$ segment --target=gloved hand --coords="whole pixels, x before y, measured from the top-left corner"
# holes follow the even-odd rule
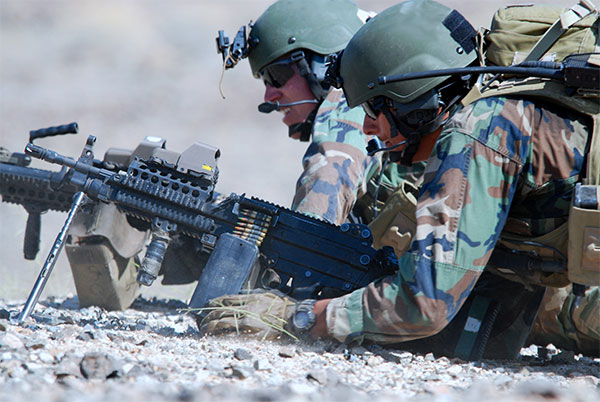
[[[249,333],[256,334],[263,339],[275,339],[280,337],[282,333],[292,336],[290,332],[285,328],[295,310],[296,300],[275,291],[264,291],[256,290],[249,293],[223,296],[211,300],[206,308],[210,311],[202,321],[200,327],[200,333],[212,334],[235,331],[239,333]]]

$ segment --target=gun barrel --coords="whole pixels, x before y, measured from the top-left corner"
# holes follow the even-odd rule
[[[60,154],[56,152],[34,144],[32,143],[28,143],[25,148],[25,153],[37,159],[43,160],[52,163],[72,168],[76,171],[97,177],[104,178],[108,177],[114,174],[112,171],[100,168],[84,163],[80,163],[74,159]]]

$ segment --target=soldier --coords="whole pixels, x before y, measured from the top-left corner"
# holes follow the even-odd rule
[[[205,318],[203,329],[209,333],[239,328],[254,332],[274,332],[271,326],[265,325],[266,317],[275,316],[284,320],[287,329],[300,338],[334,338],[344,343],[368,341],[386,344],[400,342],[407,346],[469,359],[488,358],[515,358],[527,338],[547,285],[564,285],[566,273],[544,273],[545,266],[567,255],[565,237],[559,235],[567,223],[571,198],[576,184],[585,174],[585,161],[593,128],[591,115],[598,115],[597,103],[561,93],[536,93],[536,97],[496,92],[474,101],[465,98],[476,77],[435,77],[383,85],[377,82],[378,76],[468,66],[477,60],[476,32],[461,14],[433,1],[409,0],[383,11],[358,31],[339,58],[339,79],[350,107],[362,106],[366,112],[364,132],[376,135],[404,164],[428,160],[416,207],[416,230],[406,253],[406,240],[391,244],[400,256],[397,275],[385,277],[347,295],[333,299],[296,301],[275,293],[223,296],[211,305],[241,305],[253,314],[233,318],[226,312],[214,311]],[[570,309],[584,319],[571,329],[589,340],[587,354],[599,354],[598,291],[591,290],[583,298],[588,310]],[[524,272],[522,261],[531,262],[540,271]],[[568,99],[558,107],[551,103],[560,97]],[[532,248],[539,255],[549,257],[545,260],[531,257]],[[407,237],[403,230],[395,230],[398,239]],[[515,267],[505,258],[506,254],[514,257]],[[263,320],[252,319],[258,314]]]
[[[370,15],[348,0],[279,0],[270,6],[250,27],[246,52],[253,76],[264,81],[265,86],[264,103],[259,106],[259,110],[266,112],[277,110],[284,114],[282,122],[288,126],[290,138],[310,143],[302,160],[303,172],[297,182],[296,190],[291,209],[338,224],[346,222],[357,200],[360,199],[352,217],[364,222],[371,221],[373,214],[373,207],[378,179],[382,188],[379,198],[385,197],[385,189],[394,189],[399,183],[399,167],[391,165],[380,178],[378,173],[382,170],[381,158],[367,156],[366,146],[369,139],[362,131],[363,111],[359,109],[350,110],[341,90],[333,88],[324,81],[326,56],[343,49],[352,36]],[[422,166],[401,173],[412,180],[422,172]]]
[[[249,33],[247,54],[254,77],[264,80],[266,106],[273,105],[284,114],[283,121],[289,128],[290,138],[311,142],[303,158],[304,171],[298,180],[292,209],[338,224],[349,219],[367,223],[374,217],[376,205],[382,205],[387,193],[399,185],[401,176],[413,180],[422,173],[423,166],[402,170],[394,164],[383,167],[381,158],[368,156],[365,147],[370,138],[362,132],[363,111],[359,109],[349,110],[342,91],[324,83],[325,57],[329,54],[341,50],[369,15],[349,0],[320,1],[316,0],[280,0],[270,6],[252,26]],[[100,206],[75,223],[66,248],[81,306],[96,305],[112,310],[127,308],[138,294],[139,285],[136,281],[136,262],[133,257],[144,247],[146,235],[128,226],[124,215],[112,207]],[[162,284],[167,285],[191,283],[199,278],[207,256],[198,242],[188,237],[175,235],[168,249],[161,267]]]

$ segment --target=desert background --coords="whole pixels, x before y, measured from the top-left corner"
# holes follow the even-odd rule
[[[182,151],[196,140],[211,144],[221,149],[220,175],[217,191],[227,194],[233,192],[256,196],[284,206],[290,206],[296,180],[301,171],[301,158],[307,145],[289,139],[279,113],[260,114],[255,107],[262,102],[263,84],[252,78],[247,61],[226,72],[221,86],[226,99],[221,98],[219,87],[222,71],[222,57],[216,53],[215,38],[219,29],[224,29],[232,39],[240,26],[258,18],[272,1],[268,0],[196,0],[145,1],[123,0],[0,0],[0,145],[22,153],[30,130],[77,121],[80,128],[79,134],[39,140],[35,143],[73,157],[78,156],[89,133],[97,136],[95,155],[101,159],[108,147],[133,148],[147,135],[166,137],[168,149]],[[26,216],[23,207],[2,203],[0,207],[0,299],[25,300],[67,214],[49,212],[42,217],[42,245],[36,261],[28,261],[23,258],[22,247]],[[491,0],[469,1],[442,0],[441,2],[462,12],[475,27],[488,26],[494,11],[499,7],[520,2]],[[75,292],[67,257],[62,253],[43,294],[64,296]],[[186,301],[194,286],[162,287],[158,283],[142,292],[147,296],[175,297]],[[380,12],[397,1],[356,1],[360,8]],[[45,162],[33,161],[32,167],[59,170]],[[570,7],[576,0],[562,0],[547,3]]]

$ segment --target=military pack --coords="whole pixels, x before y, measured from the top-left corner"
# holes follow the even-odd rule
[[[566,286],[570,282],[588,285],[600,285],[600,89],[597,74],[578,87],[569,87],[561,82],[535,77],[506,77],[502,80],[492,79],[490,84],[471,92],[462,103],[467,104],[483,97],[500,96],[524,96],[577,111],[589,116],[593,124],[592,135],[588,142],[586,167],[574,192],[568,221],[549,233],[535,239],[504,231],[499,244],[528,256],[534,256],[543,262],[538,266],[545,267],[525,277],[526,282],[558,287]],[[510,6],[498,10],[494,16],[490,30],[484,33],[481,60],[486,65],[508,66],[533,61],[561,62],[569,58],[596,67],[600,67],[600,43],[598,10],[588,1],[584,0],[569,9],[534,5]],[[496,272],[515,279],[514,271],[501,269]]]

